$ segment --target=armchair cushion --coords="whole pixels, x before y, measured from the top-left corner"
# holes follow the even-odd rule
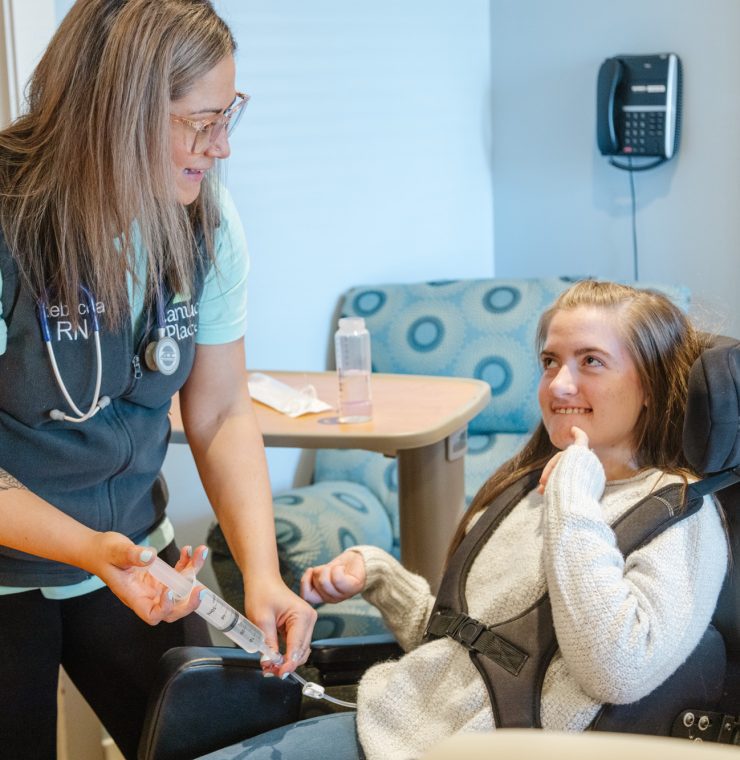
[[[325,480],[309,486],[284,492],[274,498],[275,523],[280,556],[287,583],[296,590],[306,568],[329,561],[350,546],[369,543],[390,551],[392,540],[391,524],[387,514],[377,497],[365,485],[344,481]]]

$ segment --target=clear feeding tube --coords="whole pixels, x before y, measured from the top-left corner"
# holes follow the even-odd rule
[[[250,653],[260,652],[263,657],[276,664],[280,664],[284,661],[282,655],[267,645],[263,631],[251,622],[243,615],[205,586],[205,591],[195,612],[240,647]],[[170,589],[177,598],[186,598],[195,585],[203,585],[192,579],[188,579],[157,556],[153,563],[146,568],[153,577]],[[302,686],[302,691],[306,696],[317,699],[324,699],[335,704],[354,709],[356,704],[335,698],[325,693],[323,686],[306,680],[292,671],[289,676]]]

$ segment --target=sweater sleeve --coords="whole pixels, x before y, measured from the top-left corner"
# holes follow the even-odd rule
[[[366,585],[361,595],[380,611],[386,624],[406,653],[421,643],[425,627],[431,613],[435,600],[431,593],[428,582],[422,577],[407,570],[394,558],[383,550],[373,546],[357,546],[351,548],[363,555],[366,572]]]
[[[565,451],[546,486],[543,524],[545,570],[558,644],[567,667],[586,694],[601,702],[630,703],[650,693],[669,677],[695,648],[710,621],[727,566],[726,539],[715,504],[708,496],[699,512],[673,525],[645,546],[624,558],[617,547],[615,534],[603,518],[599,501],[604,487],[604,473],[597,456],[583,446],[571,446]]]

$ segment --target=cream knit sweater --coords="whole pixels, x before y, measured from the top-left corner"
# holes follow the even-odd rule
[[[466,591],[469,615],[490,625],[520,614],[547,591],[550,595],[559,649],[545,676],[541,707],[543,728],[557,730],[585,730],[603,702],[628,703],[646,696],[675,671],[697,645],[713,613],[727,566],[726,540],[717,509],[708,496],[700,512],[677,523],[646,546],[623,559],[609,524],[651,491],[679,479],[652,469],[630,479],[607,483],[598,457],[584,447],[572,446],[566,450],[549,481],[544,497],[531,491],[505,519],[476,558],[467,580]],[[493,716],[484,684],[462,644],[446,638],[419,645],[434,602],[426,580],[405,570],[394,558],[374,546],[355,547],[365,559],[367,581],[363,596],[377,607],[406,653],[400,660],[377,665],[366,673],[359,686],[357,722],[361,744],[369,760],[399,760],[420,757],[436,743],[458,732],[493,730]]]

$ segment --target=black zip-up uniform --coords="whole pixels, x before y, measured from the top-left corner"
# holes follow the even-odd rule
[[[7,349],[0,359],[0,466],[35,494],[95,531],[118,531],[139,542],[164,518],[167,494],[159,475],[170,437],[169,400],[186,381],[194,361],[198,304],[208,267],[201,245],[194,287],[186,300],[164,292],[165,325],[179,343],[182,358],[176,372],[169,376],[148,369],[143,357],[147,344],[157,336],[155,314],[145,315],[134,332],[128,319],[120,331],[107,330],[103,304],[97,301],[102,357],[102,395],[110,397],[111,403],[82,424],[51,420],[51,409],[71,412],[55,380],[42,336],[36,301],[24,283],[4,240],[0,237],[0,270],[2,274],[2,316],[7,326]],[[155,663],[167,648],[187,643],[209,643],[205,623],[194,615],[170,625],[148,626],[106,588],[68,600],[45,599],[37,587],[75,584],[89,577],[84,570],[0,546],[0,585],[35,589],[0,597],[0,757],[54,757],[58,666],[62,664],[101,718],[126,757],[134,757]],[[60,373],[72,399],[85,412],[94,394],[96,373],[95,347],[87,303],[82,300],[80,327],[73,331],[68,307],[49,293],[45,308]],[[174,562],[178,553],[173,543],[162,555]]]

